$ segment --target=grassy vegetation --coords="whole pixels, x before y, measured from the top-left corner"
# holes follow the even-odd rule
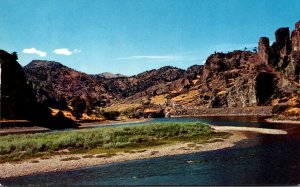
[[[197,98],[198,100],[198,94],[199,94],[198,90],[190,90],[188,93],[182,94],[175,97],[171,99],[172,102],[176,102],[181,104],[185,104],[195,101]]]
[[[213,137],[219,136],[219,134],[215,133],[211,127],[202,123],[173,123],[168,122],[164,123],[156,123],[145,125],[138,125],[115,127],[98,128],[90,129],[65,131],[63,132],[39,133],[33,134],[9,135],[0,137],[0,159],[2,162],[6,161],[19,160],[31,157],[44,155],[55,154],[60,150],[67,149],[73,152],[101,152],[105,151],[107,152],[140,148],[168,143],[175,141],[188,141],[192,139],[203,140],[207,140]]]
[[[151,98],[151,103],[155,104],[156,105],[164,105],[167,101],[167,97],[166,99],[167,94],[161,94],[163,95],[158,95]]]
[[[123,103],[119,104],[119,103],[116,105],[112,105],[104,108],[102,109],[106,112],[113,111],[117,111],[121,112],[132,109],[135,109],[141,106],[141,104],[135,104],[137,103],[131,104],[132,103],[126,104],[128,103]]]

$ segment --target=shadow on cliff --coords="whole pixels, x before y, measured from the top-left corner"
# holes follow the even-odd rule
[[[33,125],[45,127],[52,129],[57,129],[72,128],[76,128],[80,125],[78,124],[72,120],[62,115],[60,115],[52,116],[51,113],[50,109],[48,107],[41,104],[36,104],[35,106],[31,107],[27,108],[29,107],[24,108],[24,110],[28,110],[30,112],[25,112],[23,118],[25,118],[29,120],[32,124]]]
[[[18,58],[15,52],[11,54],[7,53],[6,51],[0,50],[0,68],[1,73],[0,86],[0,93],[1,97],[0,104],[0,119],[11,120],[11,121],[18,120],[27,120],[31,122],[30,124],[34,125],[41,126],[53,129],[66,128],[75,128],[79,125],[67,118],[63,116],[52,116],[49,108],[43,105],[38,103],[36,98],[33,93],[33,89],[31,85],[27,81],[21,66],[17,61]],[[22,123],[19,124],[22,126]]]

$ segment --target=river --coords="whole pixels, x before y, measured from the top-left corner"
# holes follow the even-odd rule
[[[108,185],[296,185],[300,183],[300,125],[278,124],[273,124],[265,122],[261,118],[251,117],[211,117],[207,118],[174,118],[156,119],[153,121],[201,121],[216,125],[256,127],[278,129],[284,129],[288,131],[288,135],[263,135],[248,133],[249,139],[237,143],[235,147],[214,151],[156,158],[103,165],[61,172],[57,172],[4,179],[0,181],[1,185]]]

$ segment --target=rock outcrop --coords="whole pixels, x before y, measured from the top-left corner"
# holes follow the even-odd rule
[[[255,61],[257,58],[257,54],[247,51],[235,51],[227,54],[221,53],[217,53],[209,56],[207,60],[204,68],[203,79],[202,85],[199,90],[201,101],[200,99],[200,104],[209,107],[213,108],[226,107],[239,107],[256,106],[258,103],[256,96],[256,81],[257,71],[252,69],[257,65]]]
[[[272,64],[275,68],[276,66],[281,69],[282,69],[286,68],[289,63],[289,57],[288,57],[291,51],[291,46],[290,33],[289,28],[279,28],[275,33],[276,41],[272,44],[273,58],[274,56]]]
[[[268,64],[270,61],[271,52],[270,49],[270,45],[269,38],[265,37],[261,37],[259,41],[258,50],[258,63],[261,64],[268,65]]]
[[[292,32],[291,41],[291,49],[292,49],[288,59],[288,64],[286,68],[286,75],[289,79],[297,81],[299,81],[300,69],[300,22],[297,22],[295,26],[295,30]]]
[[[275,32],[275,36],[276,40],[270,47],[269,43],[269,39],[265,37],[262,37],[259,42],[258,50],[258,63],[268,65],[273,68],[273,69],[284,73],[287,79],[294,81],[298,81],[300,72],[299,65],[299,58],[300,60],[299,51],[299,47],[300,31],[299,27],[300,23],[296,23],[295,29],[290,37],[290,32],[289,28],[280,28]]]
[[[295,29],[292,33],[292,37],[291,35],[292,41],[292,50],[295,51],[300,51],[300,21],[296,23],[295,25]]]
[[[32,89],[29,84],[28,85],[21,66],[16,62],[17,58],[16,54],[10,54],[6,52],[1,50],[0,52],[1,76],[1,119],[25,119],[32,118],[33,116],[30,111],[35,111],[35,107],[37,104],[34,97],[32,93]]]

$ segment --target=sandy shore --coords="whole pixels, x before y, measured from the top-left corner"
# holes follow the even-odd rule
[[[251,132],[265,134],[275,134],[273,135],[287,134],[287,131],[283,130],[273,129],[260,128],[252,127],[241,127],[225,126],[215,126],[211,125],[213,128],[219,131],[223,131],[232,132],[236,131]]]
[[[43,127],[34,126],[30,127],[17,127],[1,128],[0,131],[0,135],[14,134],[27,133],[33,133],[46,132],[51,131],[50,129]]]
[[[2,135],[13,134],[30,133],[49,132],[51,131],[51,129],[44,127],[37,126],[34,126],[30,127],[14,127],[0,128],[0,136]],[[90,128],[102,126],[115,125],[128,124],[142,122],[151,121],[151,119],[146,118],[144,119],[128,119],[119,121],[115,121],[109,120],[97,122],[87,123],[80,123],[79,129],[88,128]]]
[[[153,119],[149,118],[144,118],[142,119],[129,119],[117,121],[108,120],[104,121],[88,123],[80,123],[80,126],[77,128],[90,128],[102,126],[117,125],[126,124],[124,123],[129,124],[143,122],[151,121]]]
[[[293,124],[300,125],[300,121],[288,120],[280,120],[270,119],[266,119],[267,122],[273,123],[288,124]]]
[[[148,148],[144,150],[138,150],[127,152],[121,152],[114,155],[99,154],[95,155],[77,154],[59,155],[55,156],[45,159],[37,158],[18,163],[6,163],[0,164],[0,178],[14,177],[28,175],[36,173],[45,172],[49,172],[66,170],[85,167],[111,163],[118,162],[122,162],[132,160],[136,160],[148,158],[168,156],[169,155],[175,155],[192,153],[216,150],[234,146],[236,142],[240,141],[247,138],[243,131],[248,132],[252,132],[274,134],[285,134],[285,131],[269,129],[263,129],[259,130],[258,128],[236,127],[213,126],[216,131],[229,132],[232,134],[229,138],[225,139],[216,138],[204,143],[191,142],[187,143],[178,143],[170,145],[166,145],[157,147]]]

